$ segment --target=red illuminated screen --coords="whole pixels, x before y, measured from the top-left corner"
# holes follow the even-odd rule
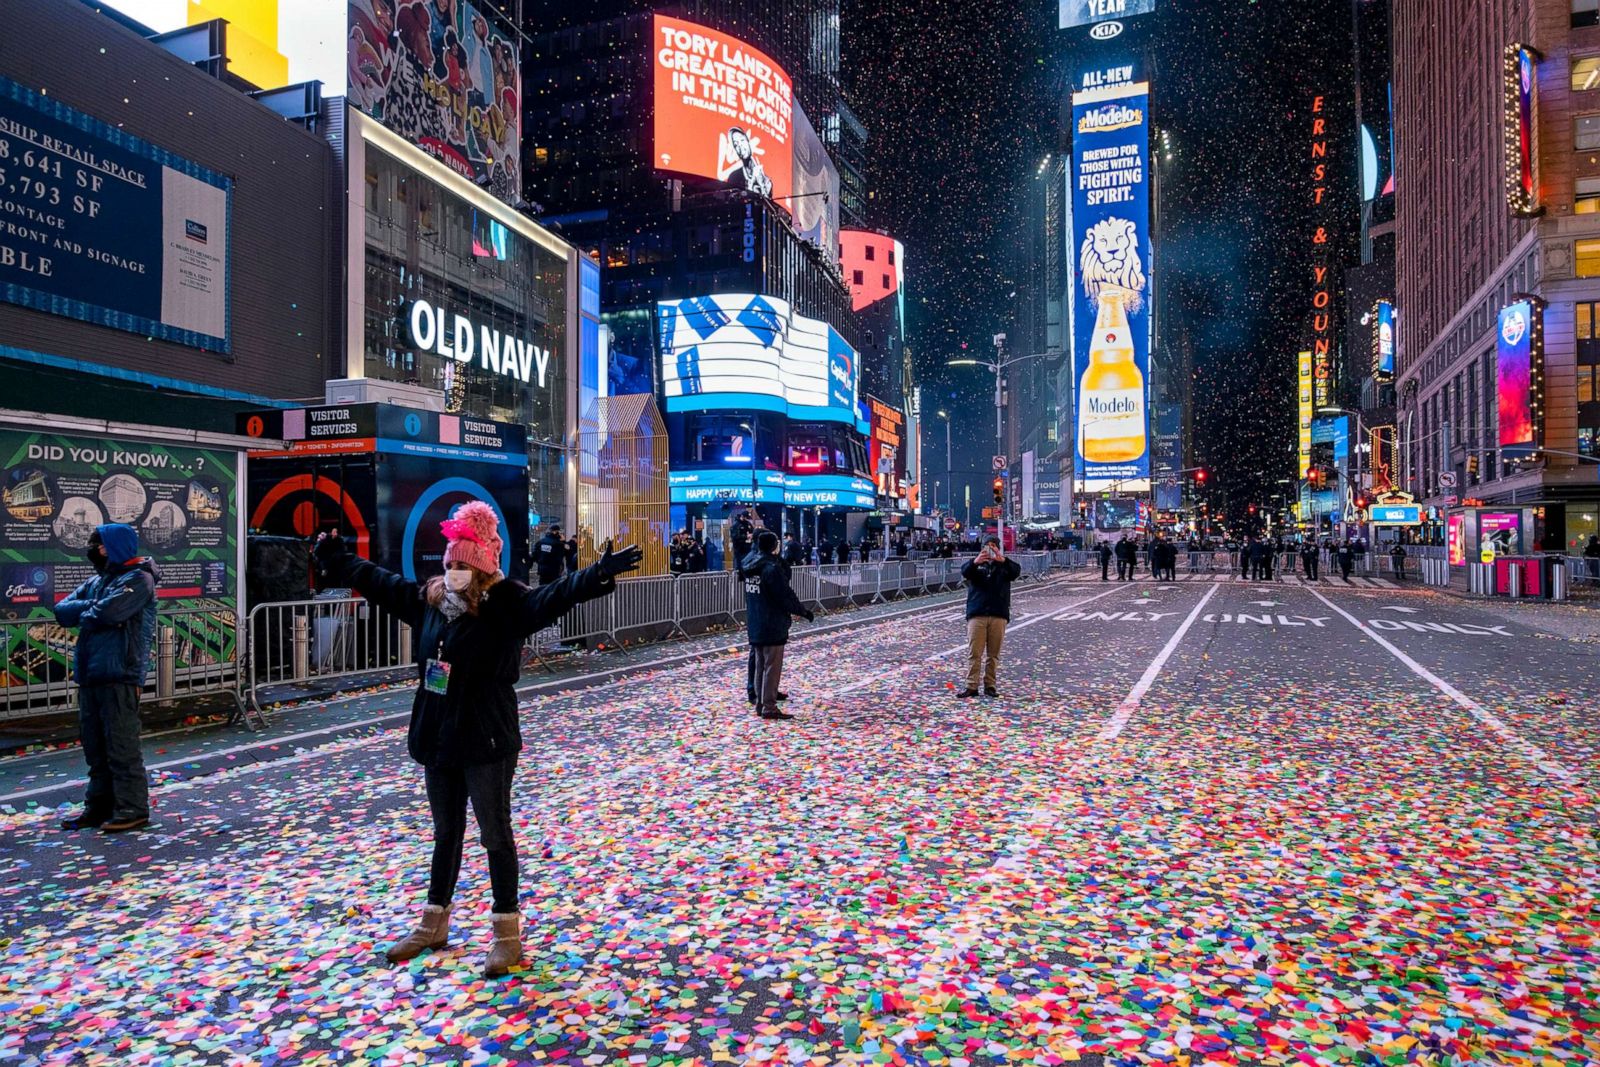
[[[786,72],[763,53],[716,29],[657,13],[653,20],[654,158],[656,168],[716,180],[776,199],[791,196],[793,189],[794,106],[791,82]]]

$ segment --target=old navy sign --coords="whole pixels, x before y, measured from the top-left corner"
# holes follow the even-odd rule
[[[419,298],[411,303],[406,319],[409,339],[416,350],[433,352],[441,357],[467,364],[478,358],[483,369],[531,384],[536,374],[538,387],[546,387],[550,350],[502,332],[486,324],[477,324],[462,314],[451,314]]]

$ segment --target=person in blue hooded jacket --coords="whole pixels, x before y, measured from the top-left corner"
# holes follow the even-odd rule
[[[745,589],[747,633],[750,649],[747,671],[747,689],[761,719],[788,720],[794,717],[778,708],[778,702],[786,697],[780,691],[784,653],[793,616],[814,620],[814,613],[799,600],[791,586],[788,568],[778,556],[778,537],[772,530],[763,530],[756,534],[755,547],[741,563],[739,570]]]
[[[80,739],[89,772],[83,812],[62,822],[65,829],[99,828],[106,833],[132,831],[149,823],[148,779],[140,746],[139,700],[148,670],[157,614],[156,589],[159,573],[152,561],[139,555],[136,529],[123,523],[97,526],[84,553],[97,573],[55,606],[58,624],[78,629],[73,672],[79,689]]]

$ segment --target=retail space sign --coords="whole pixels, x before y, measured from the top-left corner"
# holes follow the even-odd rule
[[[1370,508],[1369,517],[1372,525],[1412,526],[1421,525],[1422,521],[1421,507],[1417,505],[1389,505],[1375,504]]]
[[[466,178],[485,187],[489,193],[512,205],[521,195],[521,87],[518,38],[491,7],[466,1],[395,3],[389,0],[350,0],[349,9],[347,92],[350,103]]]
[[[768,56],[728,33],[664,14],[653,15],[651,44],[654,112],[654,161],[657,169],[715,180],[771,198],[788,198],[794,190],[794,113],[793,85],[786,71]]]
[[[443,359],[451,359],[464,364],[479,363],[483,371],[546,388],[551,349],[502,332],[459,313],[449,313],[423,299],[411,301],[405,317],[408,337],[416,350],[435,353]]]
[[[1149,83],[1135,80],[1132,65],[1086,71],[1073,98],[1074,154],[1072,167],[1074,236],[1079,262],[1080,299],[1074,305],[1074,380],[1076,384],[1076,446],[1085,492],[1117,487],[1130,493],[1148,490],[1151,464],[1149,405],[1150,280],[1152,265],[1149,204]]]
[[[229,216],[232,180],[6,78],[0,76],[0,301],[215,352],[229,353]]]

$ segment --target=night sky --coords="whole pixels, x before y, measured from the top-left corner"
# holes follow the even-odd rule
[[[1163,0],[1144,28],[1154,62],[1152,120],[1170,133],[1174,159],[1161,164],[1162,239],[1156,249],[1157,283],[1171,295],[1165,329],[1184,329],[1195,339],[1195,454],[1213,472],[1213,507],[1241,509],[1290,488],[1277,480],[1294,476],[1294,357],[1309,329],[1311,196],[1309,180],[1310,101],[1321,90],[1335,109],[1336,221],[1351,250],[1357,219],[1348,0]],[[869,152],[876,222],[906,243],[912,338],[926,384],[957,411],[955,467],[971,469],[975,510],[993,440],[992,378],[980,370],[943,368],[964,342],[988,357],[992,334],[1006,330],[1011,279],[1008,252],[1019,190],[1059,141],[1059,100],[1093,47],[1083,30],[1055,31],[1055,2],[979,3],[963,0],[845,0],[845,73],[858,112],[872,133]],[[943,475],[942,428],[934,424],[925,435],[930,480]]]

